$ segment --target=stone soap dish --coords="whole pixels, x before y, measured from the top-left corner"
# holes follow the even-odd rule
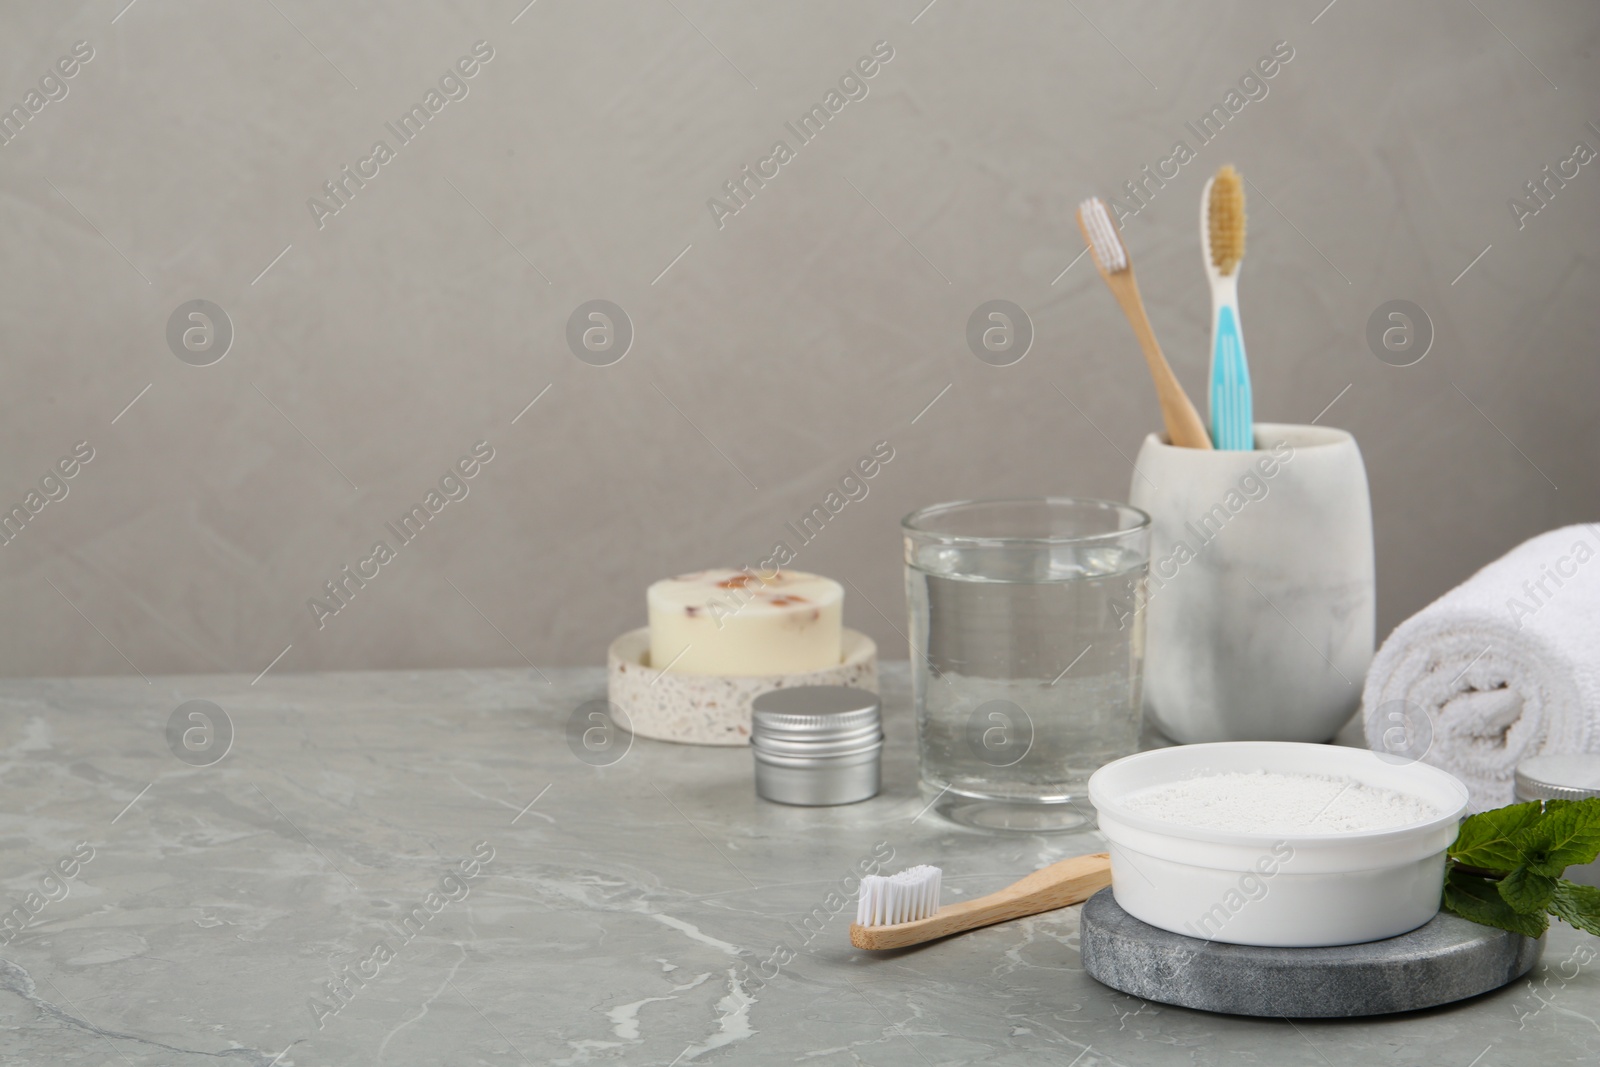
[[[625,726],[638,736],[689,744],[742,746],[749,744],[752,700],[758,695],[778,688],[819,685],[852,686],[877,692],[877,652],[875,643],[864,634],[847,628],[841,632],[842,660],[837,666],[786,675],[718,676],[655,671],[650,665],[650,636],[648,627],[624,633],[611,644],[608,656],[608,694],[610,702],[626,716]]]
[[[1121,909],[1108,888],[1091,897],[1081,912],[1081,958],[1085,971],[1100,983],[1137,998],[1206,1011],[1273,1018],[1334,1018],[1378,1015],[1440,1006],[1500,988],[1529,972],[1539,959],[1545,942],[1474,923],[1444,911],[1410,933],[1367,943],[1331,947],[1275,948],[1228,944],[1191,938],[1149,926]]]

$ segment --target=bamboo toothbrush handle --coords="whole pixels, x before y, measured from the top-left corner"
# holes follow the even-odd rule
[[[1109,854],[1099,853],[1066,859],[1046,867],[995,893],[944,907],[927,919],[879,927],[864,927],[853,923],[849,929],[852,943],[857,948],[878,950],[908,947],[968,930],[1079,903],[1110,884]]]
[[[1123,271],[1103,276],[1121,306],[1132,327],[1145,356],[1155,385],[1170,443],[1175,446],[1210,450],[1214,447],[1204,423],[1165,359],[1146,314],[1135,280],[1133,271],[1131,267]]]

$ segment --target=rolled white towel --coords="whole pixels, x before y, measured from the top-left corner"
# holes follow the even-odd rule
[[[1474,811],[1512,802],[1514,769],[1521,759],[1538,754],[1600,751],[1600,526],[1589,524],[1556,529],[1521,544],[1399,626],[1386,640],[1371,665],[1362,695],[1366,738],[1374,751],[1417,756],[1460,777],[1469,786]]]

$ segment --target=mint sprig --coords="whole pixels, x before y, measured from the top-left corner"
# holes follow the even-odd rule
[[[1516,804],[1470,816],[1463,823],[1454,844],[1449,848],[1443,898],[1443,908],[1468,920],[1537,938],[1546,931],[1551,916],[1600,937],[1600,888],[1579,885],[1559,877],[1568,866],[1592,863],[1600,853],[1600,797],[1577,801],[1553,801]]]

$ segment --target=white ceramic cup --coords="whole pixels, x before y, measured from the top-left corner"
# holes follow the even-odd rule
[[[1399,764],[1365,749],[1296,743],[1242,742],[1178,746],[1144,752],[1110,763],[1092,775],[1087,790],[1110,848],[1113,897],[1128,914],[1161,929],[1208,941],[1278,947],[1328,946],[1369,942],[1411,931],[1432,919],[1439,911],[1447,851],[1468,805],[1468,789],[1449,773],[1421,763]],[[1438,814],[1410,825],[1370,831],[1245,833],[1185,827],[1129,810],[1121,803],[1130,793],[1200,775],[1257,771],[1345,777],[1367,785],[1403,792],[1428,802]]]
[[[1152,433],[1139,452],[1129,500],[1152,517],[1146,616],[1145,711],[1165,736],[1183,743],[1237,740],[1329,741],[1355,711],[1375,646],[1374,556],[1369,491],[1363,460],[1352,435],[1325,427],[1262,423],[1255,426],[1257,451],[1214,451],[1172,447]]]

